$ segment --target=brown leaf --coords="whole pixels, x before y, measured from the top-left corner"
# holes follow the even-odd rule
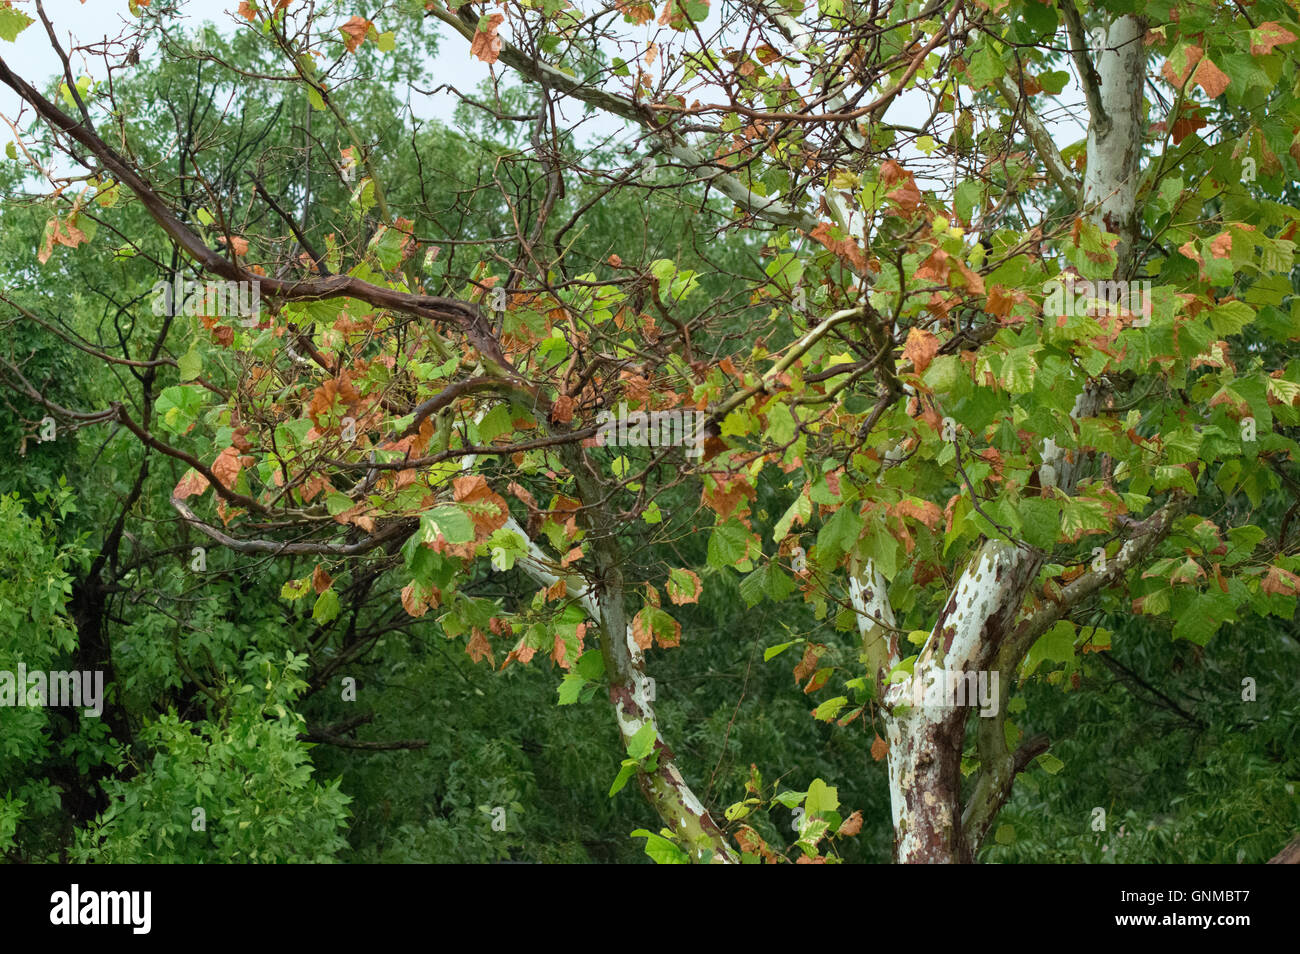
[[[473,521],[479,539],[485,538],[504,525],[509,515],[507,502],[501,496],[493,492],[482,475],[474,474],[453,480],[454,499],[460,504]]]
[[[572,396],[565,394],[561,394],[556,399],[551,408],[551,421],[562,424],[572,422],[574,415],[574,400]]]
[[[503,41],[496,31],[504,20],[504,15],[497,13],[490,17],[487,31],[476,31],[471,44],[471,54],[483,62],[491,64],[496,63],[503,45]]]
[[[847,237],[840,239],[831,238],[831,224],[822,221],[808,235],[834,253],[854,269],[860,272],[867,269],[868,264],[865,256],[855,240]]]
[[[409,616],[417,618],[422,616],[428,611],[428,603],[420,595],[420,584],[413,581],[401,590],[401,604]]]
[[[372,22],[354,14],[344,25],[338,28],[344,35],[345,46],[348,52],[355,52],[363,42],[372,26]]]
[[[937,337],[928,331],[914,326],[909,332],[903,351],[904,357],[912,362],[914,371],[919,374],[923,373],[928,367],[939,350],[939,343]]]
[[[877,735],[874,739],[870,750],[874,761],[879,761],[885,757],[889,750],[889,745],[885,740]]]
[[[1232,247],[1232,237],[1230,231],[1226,230],[1214,238],[1210,243],[1209,249],[1213,258],[1220,259],[1230,258]]]
[[[1276,566],[1271,566],[1261,586],[1261,590],[1265,593],[1277,595],[1290,596],[1300,595],[1300,576]]]
[[[842,823],[837,831],[837,836],[842,836],[851,837],[857,835],[861,830],[863,823],[862,811],[855,811],[846,819]]]
[[[237,449],[232,445],[221,451],[211,466],[212,472],[225,487],[233,489],[239,473],[243,465],[243,461]]]
[[[1172,140],[1175,145],[1179,144],[1189,135],[1208,125],[1206,121],[1200,117],[1197,111],[1193,109],[1180,114],[1178,119],[1174,123],[1172,129]]]
[[[1256,56],[1269,54],[1276,46],[1294,42],[1297,38],[1295,34],[1283,27],[1275,21],[1264,21],[1251,33],[1259,35],[1259,42],[1252,42],[1250,49],[1251,54]]]
[[[1230,78],[1207,57],[1200,61],[1193,76],[1194,82],[1201,87],[1210,99],[1216,98],[1224,92],[1230,83]]]
[[[312,579],[312,583],[315,593],[319,595],[329,588],[332,582],[332,577],[325,568],[323,564],[319,564],[313,569]]]
[[[481,630],[476,627],[473,631],[473,635],[467,646],[467,652],[475,663],[479,662],[486,657],[494,666],[494,659],[490,644],[488,640]]]
[[[1192,70],[1204,55],[1204,51],[1201,47],[1190,45],[1184,49],[1186,56],[1182,74],[1176,74],[1170,61],[1166,60],[1161,69],[1161,76],[1171,85],[1178,88],[1183,86]]]
[[[201,494],[209,487],[209,480],[191,468],[175,487],[172,493],[172,498],[183,500],[192,495]]]
[[[237,236],[231,236],[229,244],[237,258],[246,256],[249,249],[249,244],[247,239]],[[222,245],[228,244],[226,236],[219,236],[217,240]]]
[[[256,18],[255,12],[251,4],[246,0],[240,0],[237,13],[251,22],[255,22]]]
[[[632,632],[634,641],[639,648],[644,651],[649,649],[653,642],[653,634],[649,620],[649,614],[646,610],[642,610],[633,617]]]
[[[796,684],[801,682],[815,671],[820,657],[820,651],[822,647],[817,644],[807,644],[803,658],[793,671]]]

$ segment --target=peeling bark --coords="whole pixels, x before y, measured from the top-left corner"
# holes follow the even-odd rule
[[[889,776],[896,860],[905,863],[970,862],[1009,794],[1016,774],[1048,745],[1044,737],[1034,737],[1013,754],[1007,747],[1003,730],[1010,687],[1022,659],[1042,630],[1104,585],[1114,583],[1166,533],[1182,501],[1175,500],[1141,525],[1105,574],[1091,574],[1071,584],[1076,591],[1050,609],[1056,615],[1047,623],[1034,614],[1017,624],[1023,602],[1047,555],[1004,540],[986,540],[962,574],[916,660],[917,672],[930,665],[954,673],[994,670],[999,676],[997,717],[982,719],[977,737],[981,767],[963,813],[960,762],[968,707],[912,706],[902,686],[890,687],[883,700],[889,745]],[[1076,14],[1067,20],[1076,59],[1082,61],[1091,115],[1082,203],[1094,223],[1119,236],[1117,277],[1130,271],[1137,237],[1136,202],[1140,166],[1143,56],[1141,19],[1131,16],[1118,17],[1105,32],[1104,47],[1093,69],[1080,42],[1082,31]],[[1072,494],[1084,461],[1047,440],[1042,449],[1043,473],[1052,472],[1058,492]],[[1077,420],[1094,414],[1104,399],[1105,387],[1089,382],[1080,393],[1071,416]],[[865,576],[851,584],[851,594],[876,588],[869,564]],[[862,629],[866,600],[854,598]]]

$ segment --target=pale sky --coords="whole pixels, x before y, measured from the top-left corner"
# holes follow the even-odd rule
[[[44,0],[46,10],[65,49],[70,47],[69,32],[80,42],[90,42],[134,30],[135,19],[129,14],[127,0]],[[447,27],[430,21],[427,28],[438,28],[444,37],[440,54],[431,62],[435,85],[447,83],[472,96],[480,83],[491,75],[487,65],[470,56],[467,43]],[[0,54],[20,76],[42,84],[62,69],[38,19],[14,43],[0,42]],[[1071,83],[1060,98],[1037,97],[1035,108],[1051,111],[1042,117],[1060,146],[1083,137],[1079,125],[1068,118],[1069,107],[1083,99],[1076,81]],[[619,22],[619,36],[629,42],[608,53],[630,60],[644,53],[647,44],[654,39],[661,47],[661,57],[687,37],[651,22],[638,28]],[[244,21],[233,13],[237,0],[182,0],[180,5],[192,28],[207,20],[226,35]],[[946,193],[948,161],[941,150],[929,163],[914,149],[899,150],[898,157],[917,173],[921,186]],[[891,106],[886,116],[892,121],[917,127],[929,116],[929,101],[923,90],[906,91]],[[412,94],[411,103],[417,117],[450,122],[457,99],[446,91],[434,97]],[[580,140],[589,143],[595,138],[618,134],[626,125],[617,118],[603,116],[585,121]],[[87,73],[99,80],[104,76],[103,62],[78,57],[71,64],[76,75]],[[725,0],[714,0],[708,20],[699,28],[702,35],[710,38],[721,21]],[[0,113],[13,120],[18,112],[18,98],[5,86],[0,89]],[[572,102],[562,111],[567,122],[577,122],[583,115],[582,105]],[[17,0],[15,7],[35,17],[34,2]],[[508,83],[512,82],[508,68],[500,67],[497,73]],[[0,143],[12,138],[8,129],[0,125]],[[948,127],[941,116],[938,132],[942,136]],[[697,95],[707,101],[707,89]]]

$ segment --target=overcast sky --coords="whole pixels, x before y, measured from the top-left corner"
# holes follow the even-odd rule
[[[126,0],[44,0],[46,10],[65,49],[131,31],[137,22],[129,14]],[[0,41],[0,54],[19,76],[42,83],[61,71],[59,62],[39,21],[27,29],[14,44]],[[436,84],[449,83],[468,94],[490,75],[487,65],[470,56],[467,42],[444,27],[445,43],[431,65]],[[1073,82],[1055,102],[1041,96],[1035,100],[1035,108],[1052,110],[1042,115],[1060,146],[1083,137],[1079,124],[1063,117],[1072,110],[1061,106],[1082,100],[1078,85]],[[180,5],[191,30],[206,20],[227,34],[245,21],[231,12],[238,6],[236,0],[182,0]],[[620,36],[631,42],[611,54],[631,60],[653,38],[664,51],[687,38],[653,22],[635,28],[619,21]],[[887,119],[916,127],[930,115],[929,99],[922,89],[906,91],[888,110]],[[457,100],[448,92],[435,96],[412,95],[411,102],[417,116],[450,122]],[[940,181],[926,176],[919,166],[929,166],[940,180],[947,180],[942,150],[928,163],[920,154],[910,149],[901,151],[898,157],[917,171],[924,187],[943,189]],[[624,125],[620,119],[603,117],[583,123],[581,141],[617,134]],[[71,63],[75,74],[103,78],[103,62],[79,57]],[[12,120],[18,114],[19,100],[7,87],[0,87],[0,113]],[[709,37],[722,17],[723,3],[715,2],[700,33]],[[570,124],[581,119],[583,110],[580,104],[570,103],[563,116]],[[20,1],[15,6],[35,16],[34,4]],[[8,129],[0,126],[0,143],[12,138]],[[940,125],[940,137],[947,127]],[[707,90],[699,98],[707,99]]]

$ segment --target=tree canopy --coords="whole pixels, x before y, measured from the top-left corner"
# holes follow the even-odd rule
[[[335,0],[245,0],[206,26],[184,4],[131,0],[118,36],[74,43],[39,3],[0,3],[0,82],[20,103],[0,165],[0,447],[0,671],[102,671],[104,712],[0,701],[0,851],[15,861],[635,860],[666,862],[1267,861],[1300,829],[1296,638],[1300,299],[1293,271],[1300,217],[1300,22],[1285,2],[690,0],[580,7],[567,0],[460,5],[396,0],[369,11]],[[64,69],[54,80],[14,72],[11,43],[50,43]],[[490,71],[474,89],[444,64]]]

